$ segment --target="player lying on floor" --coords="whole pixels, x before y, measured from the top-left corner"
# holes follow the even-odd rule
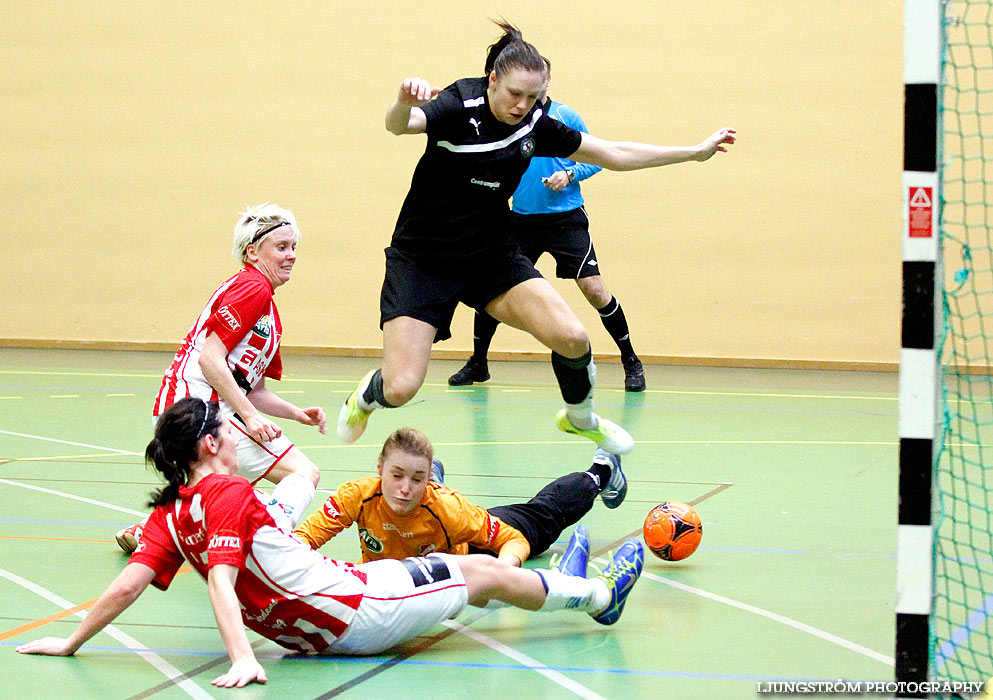
[[[165,590],[185,560],[205,579],[220,635],[232,666],[212,684],[227,687],[266,682],[266,673],[256,659],[244,626],[290,650],[344,654],[374,654],[426,632],[436,623],[459,614],[467,604],[484,605],[492,598],[527,610],[583,610],[603,625],[615,623],[643,566],[643,546],[634,538],[624,544],[600,578],[588,579],[552,570],[529,570],[512,567],[494,557],[435,554],[427,557],[350,565],[325,558],[290,534],[295,523],[281,506],[279,485],[271,497],[255,490],[237,471],[236,439],[230,424],[221,417],[217,403],[185,397],[163,412],[145,454],[168,484],[153,495],[154,510],[136,550],[125,568],[103,593],[78,628],[66,639],[48,637],[16,647],[19,653],[69,656],[132,604],[150,584]]]
[[[328,498],[323,507],[310,515],[294,533],[316,549],[354,523],[358,529],[363,562],[426,555],[435,552],[462,554],[473,552],[492,553],[513,566],[544,553],[560,536],[563,530],[579,521],[591,509],[598,495],[609,509],[618,507],[626,496],[627,486],[619,458],[598,448],[587,471],[570,473],[551,482],[528,502],[485,509],[470,502],[465,496],[444,486],[444,469],[434,457],[432,444],[424,434],[412,428],[401,428],[387,438],[377,461],[378,476],[345,482]],[[584,528],[579,528],[579,544],[589,550]]]

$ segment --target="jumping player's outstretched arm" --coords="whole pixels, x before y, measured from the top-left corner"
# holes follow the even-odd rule
[[[214,679],[211,684],[221,687],[243,687],[251,682],[266,683],[267,679],[264,669],[257,661],[245,631],[240,611],[240,605],[234,588],[238,572],[236,567],[228,565],[216,565],[211,567],[208,573],[208,590],[211,603],[222,640],[232,664],[231,668],[224,674]]]
[[[428,81],[418,78],[410,78],[404,80],[401,84],[396,101],[386,113],[386,129],[396,135],[425,133],[426,125],[426,118],[424,112],[420,108],[427,103],[440,92],[440,88],[432,87]]]
[[[569,157],[573,160],[600,166],[607,169],[621,171],[657,167],[690,161],[706,161],[719,152],[727,152],[727,146],[734,143],[736,139],[736,131],[732,128],[722,128],[695,146],[676,147],[661,146],[642,143],[607,141],[583,132],[580,148]]]
[[[133,563],[127,565],[108,587],[89,611],[80,626],[67,638],[47,637],[20,645],[15,650],[20,653],[56,656],[71,656],[87,641],[103,629],[138,598],[155,576],[154,570],[144,564]]]

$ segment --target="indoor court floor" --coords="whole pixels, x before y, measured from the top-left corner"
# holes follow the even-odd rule
[[[647,512],[664,499],[692,502],[705,522],[702,545],[689,559],[672,564],[651,556],[618,624],[604,628],[582,614],[473,609],[387,654],[367,658],[298,657],[249,632],[270,682],[238,690],[220,690],[209,685],[228,665],[202,580],[192,573],[180,574],[166,593],[152,589],[71,659],[21,656],[14,646],[41,636],[66,636],[127,560],[114,542],[114,531],[141,518],[156,478],[139,457],[151,436],[150,406],[170,356],[158,353],[4,349],[0,353],[0,673],[6,698],[332,698],[682,698],[729,699],[758,697],[757,682],[800,680],[893,680],[897,499],[897,375],[883,373],[647,367],[648,392],[625,395],[620,365],[599,364],[596,410],[628,428],[637,446],[622,462],[630,487],[624,505],[610,512],[599,502],[586,517],[596,558],[640,532]],[[381,442],[394,429],[406,424],[426,431],[446,467],[446,483],[485,507],[527,499],[554,477],[589,466],[593,444],[556,431],[553,418],[562,403],[548,363],[492,363],[490,383],[451,389],[444,380],[462,363],[433,361],[427,382],[410,406],[374,414],[367,432],[356,445],[340,445],[333,435],[338,408],[355,384],[378,360],[287,355],[285,380],[267,385],[297,405],[323,405],[329,416],[329,435],[284,420],[280,426],[322,470],[313,510],[339,482],[373,473]],[[353,561],[359,555],[356,533],[346,531],[323,550],[329,557]],[[548,554],[527,566],[547,566]]]

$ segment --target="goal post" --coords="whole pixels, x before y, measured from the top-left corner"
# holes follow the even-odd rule
[[[904,170],[902,184],[903,311],[899,403],[899,517],[897,559],[896,662],[897,697],[925,697],[918,684],[926,682],[982,682],[993,677],[993,0],[904,0]]]
[[[941,244],[938,226],[940,183],[937,167],[938,141],[938,87],[941,69],[942,25],[942,0],[904,0],[904,166],[902,180],[902,220],[903,302],[899,387],[899,483],[895,676],[899,688],[897,697],[926,697],[903,689],[928,681],[933,572],[932,486],[939,425],[939,361],[935,344],[942,328],[939,273]]]

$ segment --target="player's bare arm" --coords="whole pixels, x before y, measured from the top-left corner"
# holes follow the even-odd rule
[[[440,88],[432,87],[428,81],[418,78],[410,78],[404,80],[401,84],[396,101],[386,113],[386,129],[396,135],[425,133],[426,125],[426,117],[420,107],[426,104],[440,92]]]
[[[151,568],[142,564],[135,563],[127,565],[108,587],[89,611],[77,629],[67,638],[47,637],[18,646],[15,650],[20,653],[54,656],[71,656],[87,641],[103,629],[134,602],[147,587],[154,577],[155,573]]]
[[[205,378],[232,410],[240,416],[252,437],[261,442],[267,442],[281,436],[281,429],[273,422],[260,414],[253,403],[237,385],[225,359],[228,351],[217,335],[209,334],[205,339],[200,357],[198,361]]]
[[[258,411],[273,417],[291,419],[306,425],[318,427],[319,431],[324,435],[326,426],[326,415],[323,409],[319,407],[313,407],[301,408],[280,397],[265,386],[264,377],[247,396]]]
[[[208,571],[208,590],[211,603],[224,646],[232,663],[231,669],[213,680],[212,684],[219,687],[243,687],[251,682],[266,683],[266,673],[257,660],[248,639],[241,616],[240,605],[234,588],[238,572],[236,567],[225,565],[215,565]]]
[[[702,162],[708,160],[717,153],[727,151],[727,147],[736,141],[736,130],[732,128],[722,128],[697,145],[677,147],[663,146],[634,142],[607,141],[583,132],[580,148],[569,158],[577,161],[599,166],[607,169],[621,171],[657,167],[692,161]]]

